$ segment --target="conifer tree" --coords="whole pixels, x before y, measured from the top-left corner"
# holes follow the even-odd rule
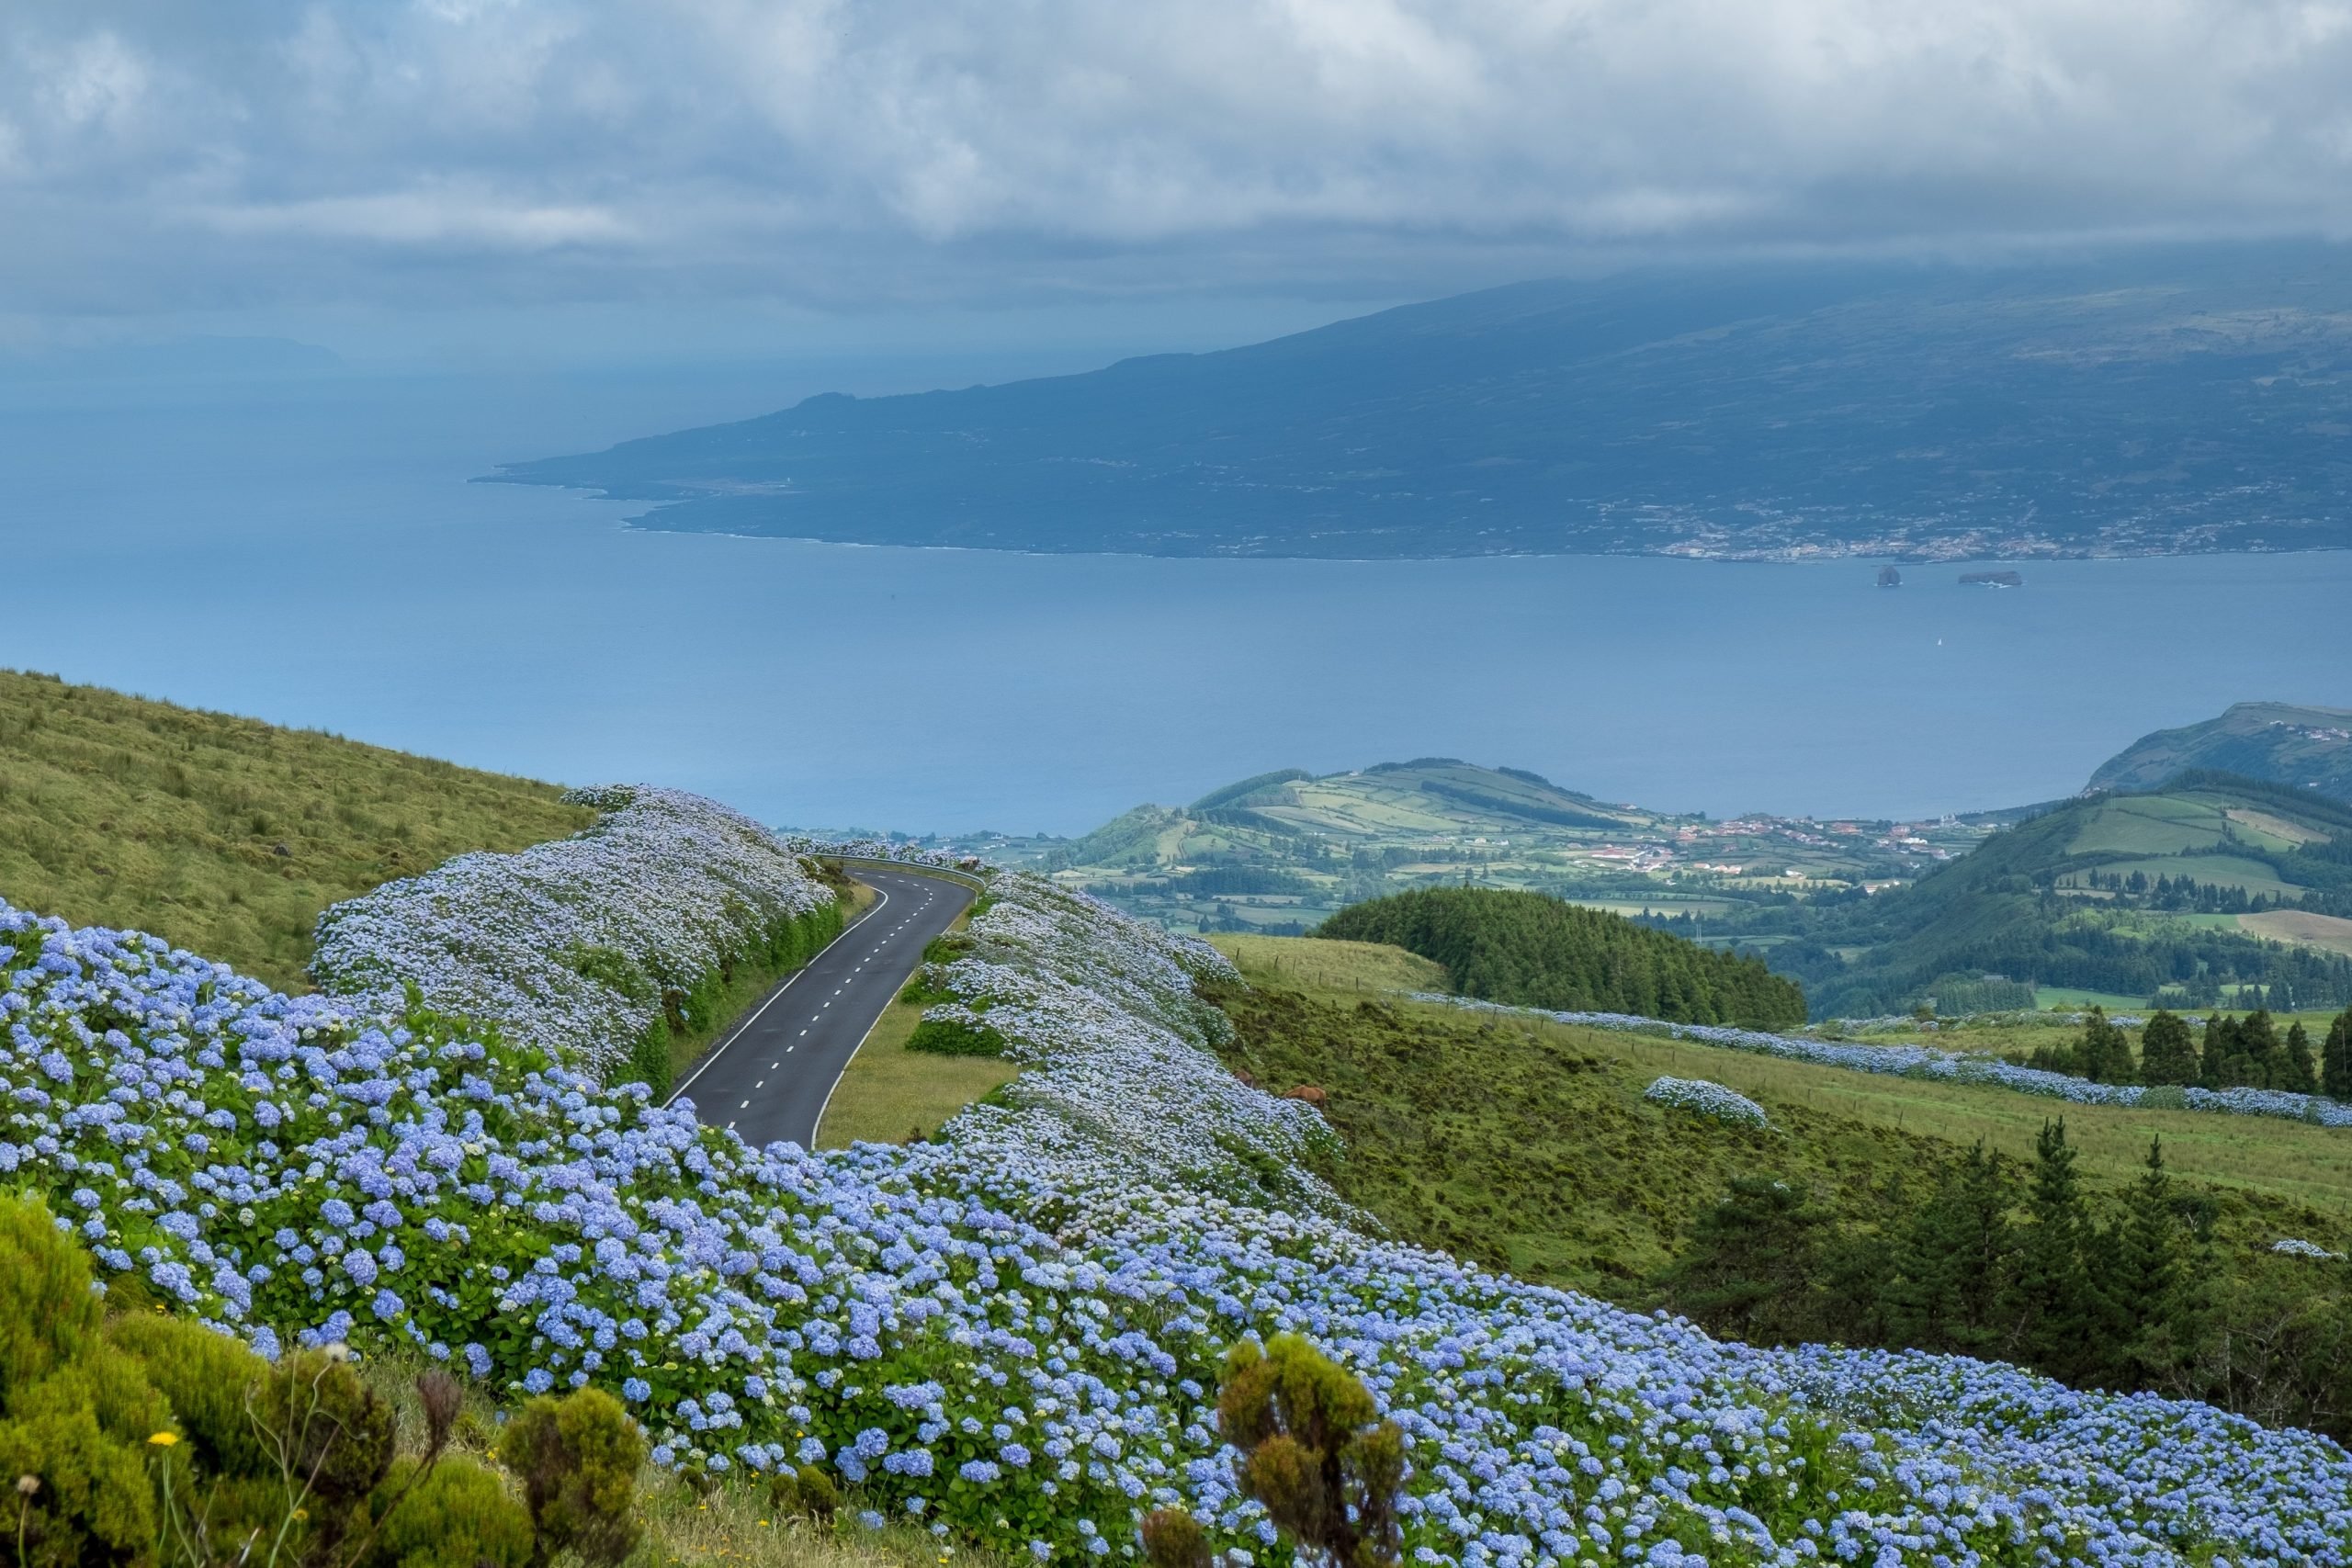
[[[2125,1214],[2102,1238],[2097,1283],[2109,1327],[2098,1359],[2098,1370],[2122,1386],[2139,1385],[2181,1359],[2186,1344],[2181,1297],[2186,1263],[2186,1234],[2172,1203],[2170,1179],[2164,1164],[2160,1137],[2152,1138],[2143,1173],[2127,1196]]]
[[[2203,1032],[2199,1080],[2204,1087],[2216,1089],[2229,1086],[2241,1080],[2233,1075],[2237,1068],[2237,1029],[2234,1021],[2216,1012],[2209,1015]]]
[[[2281,1063],[2278,1043],[2271,1016],[2266,1008],[2259,1008],[2251,1015],[2239,1022],[2237,1032],[2238,1053],[2245,1059],[2246,1066],[2242,1081],[2255,1087],[2267,1088],[2280,1087]]]
[[[2150,1018],[2142,1034],[2141,1079],[2151,1085],[2189,1085],[2198,1081],[2199,1068],[2196,1043],[2185,1021],[2169,1011],[2159,1010]]]
[[[1814,1282],[1820,1267],[1820,1235],[1829,1217],[1808,1201],[1805,1190],[1775,1178],[1735,1177],[1726,1194],[1701,1213],[1692,1230],[1690,1250],[1665,1280],[1671,1303],[1715,1334],[1752,1344],[1794,1343],[1810,1337],[1818,1314],[1813,1309]]]
[[[2020,1356],[2037,1368],[2063,1378],[2080,1376],[2088,1357],[2096,1317],[2085,1260],[2086,1221],[2074,1149],[2066,1143],[2064,1118],[2045,1122],[2037,1139],[2035,1162],[2027,1194],[2028,1223],[2020,1228],[2008,1304],[2013,1341]]]
[[[2352,1008],[2334,1021],[2324,1048],[2323,1091],[2331,1098],[2352,1100]]]
[[[2302,1023],[2299,1021],[2290,1024],[2282,1048],[2277,1087],[2296,1092],[2309,1094],[2318,1092],[2317,1071],[2308,1034]]]
[[[2083,1033],[2076,1046],[2077,1071],[2084,1077],[2098,1083],[2123,1083],[2132,1081],[2134,1076],[2128,1037],[2109,1021],[2102,1008],[2094,1004],[2086,1019]]]
[[[1999,1309],[2014,1239],[2008,1213],[2014,1201],[2014,1184],[2004,1156],[1988,1152],[1981,1138],[1964,1156],[1945,1171],[1936,1192],[1895,1241],[1881,1313],[1897,1343],[1932,1349],[1978,1353],[1993,1348],[1999,1336]]]

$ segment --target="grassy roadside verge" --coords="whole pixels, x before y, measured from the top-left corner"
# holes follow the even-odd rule
[[[1018,1076],[1014,1064],[997,1058],[938,1055],[905,1048],[927,1004],[899,998],[886,1009],[846,1066],[828,1105],[817,1137],[820,1148],[840,1148],[856,1142],[899,1143],[929,1136],[955,1114]],[[960,933],[969,921],[968,910],[949,928],[949,935]]]

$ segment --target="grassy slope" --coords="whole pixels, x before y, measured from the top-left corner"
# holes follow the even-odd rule
[[[557,787],[309,732],[0,671],[0,895],[17,906],[85,923],[140,927],[285,987],[301,988],[315,917],[329,904],[472,850],[513,851],[587,827],[594,814],[560,802]]]
[[[2064,989],[2043,968],[2067,961],[2041,944],[2069,951],[2083,944],[2066,930],[2068,920],[2105,921],[2120,915],[2126,934],[2160,944],[2199,934],[2196,919],[2120,908],[2108,894],[2045,899],[2034,885],[2049,878],[2066,890],[2085,886],[2089,874],[2183,877],[2277,897],[2295,897],[2341,874],[2290,854],[2295,846],[2352,832],[2352,816],[2333,800],[2264,793],[2264,785],[2197,776],[2161,795],[2072,800],[1994,838],[1911,886],[1831,913],[1815,933],[1824,942],[1858,959],[1850,967],[1830,970],[1815,963],[1794,965],[1819,1013],[1830,1015],[1881,1012],[1917,994],[1942,973],[1996,969]],[[2214,953],[2244,981],[2270,974],[2263,948],[2250,940]],[[2247,852],[2229,853],[2224,833],[2235,843],[2289,855],[2285,863],[2322,881],[2306,884],[2283,879],[2278,867]],[[2247,933],[2205,926],[2201,935],[2232,940]]]
[[[2042,1121],[2063,1110],[2089,1187],[2112,1191],[2134,1178],[2152,1134],[2161,1134],[2175,1174],[2217,1197],[2223,1234],[2251,1246],[2294,1235],[2340,1248],[2352,1239],[2352,1134],[2262,1119],[2060,1105],[2008,1091],[1874,1076],[1619,1033],[1464,1016],[1442,1008],[1374,1000],[1301,970],[1282,938],[1229,944],[1253,990],[1227,1000],[1240,1032],[1227,1059],[1276,1090],[1310,1083],[1330,1095],[1326,1112],[1351,1151],[1325,1170],[1341,1192],[1409,1239],[1446,1248],[1526,1277],[1640,1303],[1643,1280],[1678,1252],[1690,1217],[1736,1175],[1764,1173],[1804,1181],[1832,1207],[1860,1214],[1873,1207],[1872,1189],[1898,1174],[1915,1178],[1976,1137],[2017,1157],[2028,1155]],[[1641,1092],[1659,1074],[1713,1078],[1763,1104],[1775,1124],[1767,1133],[1731,1129],[1648,1105]]]

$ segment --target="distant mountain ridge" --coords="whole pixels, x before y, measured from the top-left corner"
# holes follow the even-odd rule
[[[2211,770],[2313,791],[2352,805],[2352,709],[2248,702],[2236,704],[2214,719],[2146,735],[2097,769],[2086,791],[2133,791],[2158,788],[2187,771]]]
[[[1225,352],[1134,358],[1086,374],[874,399],[826,394],[762,418],[628,442],[602,452],[503,465],[494,479],[575,487],[650,504],[643,526],[877,544],[1180,556],[1426,558],[1517,553],[1642,553],[1762,559],[1838,555],[1959,559],[2352,547],[2340,432],[2352,425],[2352,270],[2333,247],[2276,245],[2148,251],[2120,260],[1977,268],[1883,265],[1758,266],[1521,284],[1403,308]]]

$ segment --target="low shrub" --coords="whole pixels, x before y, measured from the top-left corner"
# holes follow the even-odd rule
[[[1382,1418],[1378,1404],[1363,1383],[1300,1336],[1281,1333],[1261,1347],[1245,1340],[1229,1351],[1217,1411],[1220,1434],[1238,1450],[1237,1477],[1307,1560],[1339,1568],[1395,1568],[1400,1558],[1398,1497],[1404,1475],[1403,1434],[1396,1423]],[[1182,1527],[1162,1524],[1160,1551],[1173,1553],[1186,1543]]]
[[[1007,1043],[1004,1035],[967,1009],[950,1004],[926,1014],[909,1036],[906,1049],[944,1055],[995,1057],[1003,1055]]]
[[[560,1399],[535,1397],[505,1429],[499,1450],[501,1460],[521,1478],[537,1540],[532,1562],[544,1564],[552,1551],[571,1551],[591,1564],[617,1563],[635,1550],[642,1531],[635,1512],[637,1473],[647,1459],[648,1445],[640,1430],[616,1400],[600,1390],[585,1387]]]
[[[400,1499],[377,1536],[367,1561],[368,1568],[523,1568],[533,1560],[534,1530],[531,1516],[496,1473],[465,1458],[445,1457],[420,1479],[414,1475],[420,1461],[405,1460],[396,1465],[385,1489]]]
[[[831,1521],[840,1509],[842,1496],[838,1485],[819,1466],[804,1465],[796,1470],[784,1471],[769,1478],[768,1492],[771,1504],[778,1517],[804,1517],[815,1522]]]

